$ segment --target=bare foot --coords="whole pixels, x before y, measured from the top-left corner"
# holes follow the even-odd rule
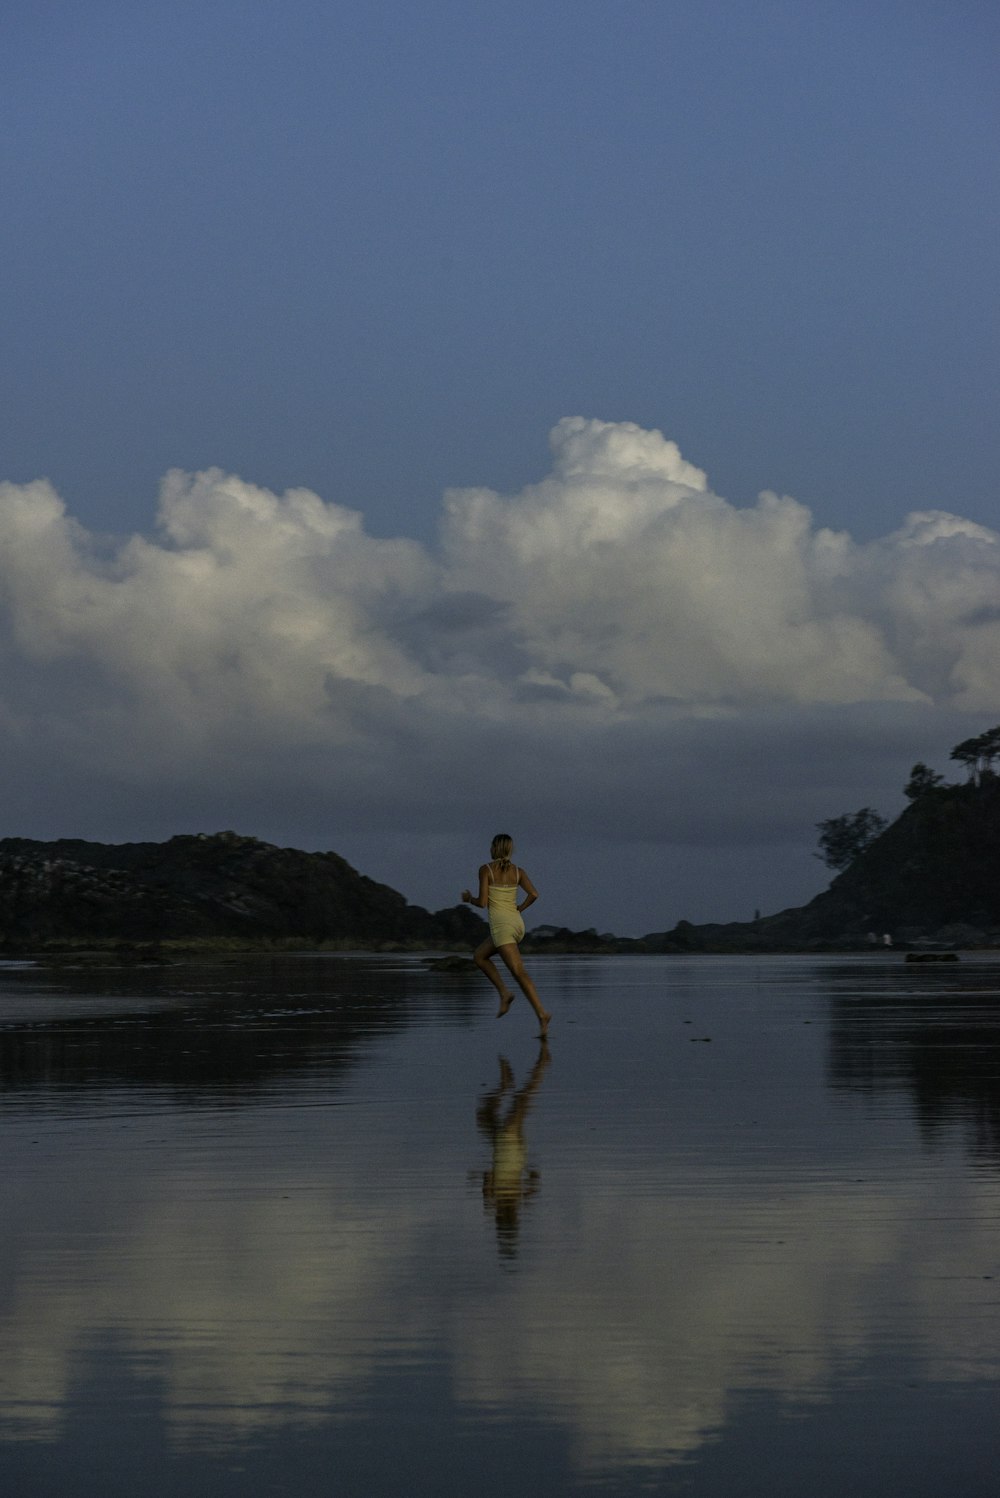
[[[540,1017],[540,1025],[539,1038],[543,1040],[547,1039],[549,1025],[552,1017],[550,1013],[543,1013]]]
[[[507,992],[501,996],[500,1006],[497,1012],[497,1018],[503,1017],[507,1013],[513,1002],[515,997],[513,993]]]

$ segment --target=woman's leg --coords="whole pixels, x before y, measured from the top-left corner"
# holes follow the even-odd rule
[[[546,1035],[551,1016],[542,1006],[533,982],[525,969],[519,949],[515,943],[506,943],[496,949],[510,972],[527,998],[540,1022],[540,1032],[542,1036]]]
[[[506,987],[501,976],[489,959],[499,951],[490,938],[486,938],[474,952],[473,959],[475,963],[497,990],[500,996],[500,1006],[497,1017],[501,1017],[507,1012],[515,997]]]

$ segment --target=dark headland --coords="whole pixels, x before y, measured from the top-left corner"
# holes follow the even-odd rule
[[[826,950],[864,950],[888,942],[896,948],[1000,948],[1000,777],[981,761],[973,763],[968,783],[951,785],[916,765],[907,792],[911,802],[896,819],[855,854],[828,887],[805,906],[789,909],[751,922],[695,925],[681,921],[672,930],[643,938],[641,946],[648,951],[783,952]]]
[[[0,948],[9,956],[62,945],[157,944],[327,946],[346,949],[466,951],[483,937],[483,921],[462,905],[433,912],[409,904],[402,894],[357,872],[335,852],[308,852],[270,845],[253,837],[222,833],[175,836],[167,841],[113,845],[77,840],[0,839]],[[670,929],[633,939],[542,925],[529,932],[524,949],[539,952],[789,952],[863,950],[890,942],[896,948],[1000,947],[1000,780],[989,757],[969,761],[969,782],[950,786],[922,766],[915,767],[903,813],[850,855],[828,889],[805,905],[747,922],[696,924],[681,920]]]
[[[162,843],[146,842],[114,845],[78,840],[37,841],[19,838],[0,839],[0,942],[8,953],[65,943],[196,944],[318,946],[388,950],[467,947],[482,936],[482,922],[463,905],[433,913],[408,903],[402,894],[357,872],[335,852],[309,852],[276,846],[228,831],[214,834],[178,835]]]

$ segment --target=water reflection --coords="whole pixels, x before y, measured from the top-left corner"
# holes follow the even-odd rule
[[[836,1091],[853,1091],[873,1096],[904,1092],[909,1096],[927,1149],[943,1146],[952,1132],[959,1131],[969,1153],[977,1162],[1000,1167],[1000,973],[994,963],[968,959],[936,969],[916,964],[856,971],[833,967],[824,973],[830,999],[829,1084]]]
[[[404,1029],[427,999],[427,976],[418,968],[399,965],[397,969],[331,956],[287,956],[136,970],[46,972],[28,967],[2,973],[5,991],[0,1002],[0,1106],[22,1105],[32,1098],[50,1094],[83,1107],[93,1106],[108,1088],[157,1092],[178,1102],[224,1100],[228,1104],[251,1103],[272,1089],[338,1074],[354,1064],[365,1041]],[[474,1012],[459,996],[448,1003],[451,1014]]]
[[[548,1049],[496,1058],[490,995],[445,989],[417,972],[347,972],[335,995],[321,966],[309,981],[295,962],[220,999],[207,975],[197,994],[156,994],[157,1021],[144,1026],[136,1003],[81,1020],[25,1018],[11,1030],[42,1024],[47,1043],[12,1080],[0,1131],[0,1346],[0,1489],[88,1498],[126,1492],[136,1469],[155,1498],[191,1491],[230,1495],[345,1492],[570,1495],[602,1485],[617,1495],[680,1490],[701,1494],[992,1492],[982,1407],[1000,1386],[999,1175],[970,1167],[963,1140],[941,1130],[934,1155],[922,1150],[911,1121],[919,1022],[949,1024],[996,1059],[987,976],[953,987],[865,964],[640,963],[577,965],[553,1069]],[[987,1085],[933,1066],[935,1096],[970,1118]],[[239,1053],[262,1065],[238,1068],[239,1109],[228,1106],[222,1046],[240,1025]],[[829,1429],[822,1460],[803,1477],[811,1429]],[[186,1052],[205,1044],[212,1066],[193,1073]],[[962,1435],[944,1462],[941,1427]],[[474,1137],[470,1077],[482,1080]],[[858,1449],[880,1482],[859,1479]],[[542,1145],[544,1196],[530,1147]],[[471,1149],[483,1154],[470,1189]]]
[[[516,1259],[522,1206],[538,1193],[540,1177],[539,1171],[529,1167],[525,1127],[526,1117],[551,1058],[547,1042],[543,1039],[538,1056],[524,1085],[517,1089],[512,1067],[505,1057],[499,1057],[499,1082],[486,1095],[477,1110],[477,1124],[489,1140],[492,1148],[492,1165],[482,1175],[482,1190],[485,1208],[494,1216],[498,1250],[503,1260]]]

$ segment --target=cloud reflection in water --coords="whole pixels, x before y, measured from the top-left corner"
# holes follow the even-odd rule
[[[689,1460],[722,1431],[740,1394],[765,1391],[790,1410],[828,1402],[840,1388],[866,1385],[876,1365],[893,1364],[893,1379],[967,1385],[1000,1378],[994,1272],[1000,1184],[994,1173],[963,1169],[945,1152],[927,1157],[898,1103],[870,1121],[871,1152],[797,1148],[798,1131],[727,1154],[705,1129],[703,1152],[672,1148],[670,1120],[626,1157],[618,1143],[652,1117],[629,1092],[624,1049],[607,1040],[603,1092],[582,1096],[578,1045],[569,1032],[550,1072],[547,1055],[502,1070],[471,1121],[469,1080],[494,1032],[473,1024],[396,1033],[322,1104],[294,1107],[297,1088],[238,1110],[121,1108],[11,1120],[4,1140],[12,1204],[0,1237],[3,1278],[0,1428],[4,1441],[59,1442],[89,1360],[112,1348],[138,1385],[152,1380],[173,1451],[243,1445],[285,1432],[369,1421],[387,1377],[413,1389],[434,1369],[447,1369],[455,1419],[501,1424],[547,1419],[566,1431],[577,1472],[591,1475]],[[546,1186],[518,1218],[516,1273],[498,1273],[496,1238],[483,1232],[480,1192],[469,1189],[469,1152],[514,1130],[522,1201],[532,1190],[523,1117],[531,1101],[531,1149]],[[683,1106],[725,1109],[725,1094],[703,1097],[711,1048],[689,1047],[687,1030],[673,1051]],[[807,1096],[825,1138],[837,1136],[843,1097],[827,1108],[822,1089]],[[771,1025],[807,1048],[814,1037],[775,1000]],[[488,1208],[502,1206],[493,1158]],[[761,1021],[732,1012],[734,1035]],[[715,1025],[720,1062],[726,1036]]]

